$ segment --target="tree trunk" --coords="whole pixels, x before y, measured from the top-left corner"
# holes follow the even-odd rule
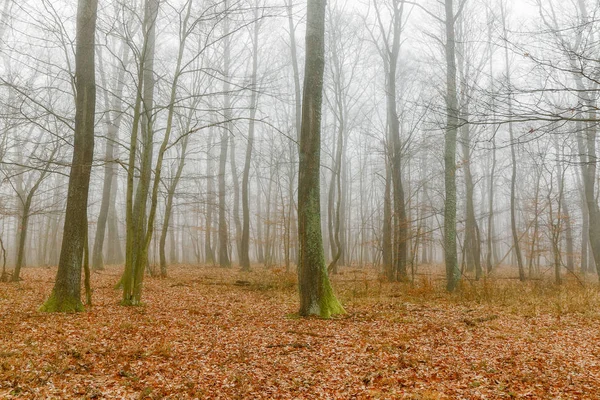
[[[516,215],[516,189],[517,171],[516,144],[514,137],[513,122],[509,121],[508,125],[511,154],[511,177],[510,200],[510,212],[511,228],[513,243],[513,248],[518,268],[519,280],[523,281],[526,279],[520,246]],[[507,102],[508,102],[508,113],[512,116],[512,95],[511,76],[509,58],[507,44],[504,48],[507,86],[509,91]],[[504,3],[501,3],[501,10],[502,25],[504,37],[507,37],[507,32],[505,9]]]
[[[125,68],[120,68],[116,79],[117,83],[115,92],[111,103],[109,99],[108,89],[104,91],[104,99],[106,111],[105,115],[107,128],[105,155],[104,176],[102,198],[97,224],[92,257],[92,269],[96,271],[104,269],[103,250],[109,211],[111,204],[111,192],[113,189],[113,180],[116,179],[115,162],[115,143],[117,140],[122,118],[122,97],[125,80]],[[122,47],[122,58],[124,65],[128,65],[129,46],[123,42]],[[99,70],[103,86],[108,88],[107,81],[104,74],[103,62],[100,62]],[[115,115],[111,117],[113,111]]]
[[[181,152],[178,158],[178,163],[176,172],[168,188],[163,220],[159,242],[160,273],[163,278],[167,276],[167,268],[166,253],[165,251],[167,235],[169,231],[169,226],[172,213],[173,201],[178,183],[181,177],[185,163],[186,153],[189,136],[187,133],[181,142]],[[188,122],[186,131],[189,131],[192,108],[188,115]],[[172,250],[175,248],[174,243],[172,243]]]
[[[147,249],[144,245],[146,234],[146,215],[147,203],[150,187],[153,147],[153,103],[155,81],[154,76],[154,62],[156,27],[159,4],[159,0],[146,0],[144,19],[144,43],[138,73],[138,93],[134,110],[134,116],[130,146],[127,189],[127,214],[126,263],[122,281],[123,289],[123,305],[141,305],[141,294],[144,272],[148,263]],[[142,144],[140,174],[134,199],[133,194],[135,163],[137,151],[137,139],[140,120],[141,124]]]
[[[305,72],[299,159],[298,206],[298,232],[300,248],[298,269],[300,302],[299,314],[303,316],[314,315],[329,319],[331,315],[344,313],[344,309],[334,295],[325,266],[320,213],[320,155],[321,137],[320,132],[324,68],[325,6],[326,0],[308,0],[307,11],[306,49]]]
[[[242,207],[243,219],[242,234],[240,250],[240,263],[243,271],[250,271],[249,245],[250,229],[249,189],[249,178],[251,163],[252,152],[254,143],[255,121],[258,98],[257,76],[258,64],[258,44],[260,25],[258,11],[258,6],[254,13],[255,18],[253,36],[252,71],[250,88],[251,92],[250,109],[250,118],[248,132],[248,139],[246,151],[242,181]]]
[[[213,168],[213,160],[211,154],[211,150],[214,143],[213,141],[212,128],[209,132],[209,140],[207,152],[207,163],[206,167],[207,185],[207,200],[205,205],[206,213],[206,221],[204,245],[205,249],[205,263],[214,265],[216,261],[211,241],[213,226],[212,220],[215,201],[214,191]]]
[[[455,41],[455,19],[453,7],[453,0],[445,0],[445,17],[446,40],[445,45],[446,67],[446,84],[447,88],[446,103],[447,123],[445,137],[444,164],[445,190],[444,221],[444,243],[447,285],[447,290],[452,293],[455,289],[460,278],[460,272],[457,259],[456,226],[457,201],[456,194],[456,147],[459,111],[457,97]]]
[[[72,163],[70,172],[63,238],[57,275],[55,285],[49,298],[39,310],[47,312],[70,312],[83,311],[81,300],[81,274],[84,240],[87,235],[87,215],[88,193],[94,146],[94,124],[96,95],[95,74],[95,34],[97,11],[97,0],[79,0],[77,16],[76,53],[75,59],[76,65],[75,73],[76,97],[75,134]]]

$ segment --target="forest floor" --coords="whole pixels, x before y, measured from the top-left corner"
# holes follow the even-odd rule
[[[334,279],[334,286],[348,314],[329,320],[297,318],[294,314],[298,304],[295,277],[280,270],[257,267],[250,273],[207,267],[180,266],[171,268],[169,279],[145,278],[143,307],[119,306],[120,292],[113,288],[122,269],[114,266],[92,276],[94,306],[79,314],[44,314],[36,311],[52,289],[56,269],[26,268],[21,283],[0,283],[0,398],[77,398],[322,399],[485,399],[516,398],[549,399],[600,398],[600,290],[597,283],[568,282],[559,287],[543,280],[523,283],[513,280],[466,282],[456,295],[445,294],[442,281],[426,274],[418,276],[415,283],[389,284],[378,278],[376,272],[345,268]]]

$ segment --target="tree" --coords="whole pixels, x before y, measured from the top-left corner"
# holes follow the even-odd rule
[[[81,271],[88,226],[87,217],[88,193],[94,147],[94,125],[96,96],[95,73],[95,34],[97,11],[97,0],[79,0],[77,9],[75,70],[76,106],[73,155],[71,167],[62,245],[55,285],[49,299],[40,307],[43,312],[69,312],[84,311],[80,296],[81,288]]]
[[[220,139],[220,148],[218,174],[218,227],[219,249],[218,253],[219,265],[222,267],[231,267],[231,261],[229,255],[229,241],[228,226],[226,218],[226,166],[229,140],[231,125],[230,121],[231,117],[230,71],[231,57],[231,37],[229,17],[226,15],[224,19],[223,46],[223,68],[222,72],[223,86],[223,104],[225,120],[225,126],[223,127]],[[229,10],[229,0],[223,0],[224,13]]]
[[[516,191],[517,169],[517,164],[516,145],[514,135],[513,121],[509,121],[508,125],[509,135],[511,146],[511,188],[510,197],[511,229],[513,241],[513,246],[518,265],[519,279],[525,281],[525,275],[521,252],[517,227],[516,214]],[[511,74],[511,68],[509,63],[508,46],[505,46],[504,52],[506,71],[506,83],[509,91],[507,101],[509,115],[512,114]],[[501,16],[502,28],[505,39],[507,35],[506,10],[506,5],[501,0]]]
[[[130,305],[140,305],[143,276],[147,261],[146,232],[146,212],[148,196],[150,190],[151,168],[153,148],[153,127],[154,115],[153,111],[155,82],[154,73],[154,65],[156,30],[156,22],[159,9],[159,0],[146,0],[144,12],[143,33],[143,47],[140,57],[138,71],[138,85],[133,120],[127,176],[126,223],[126,257],[125,268],[121,282],[123,287],[123,304]],[[138,130],[141,130],[142,140],[141,158],[140,177],[137,183],[134,197],[134,179],[136,167],[136,158],[138,150]]]
[[[453,0],[445,0],[445,27],[446,37],[445,46],[446,68],[446,124],[444,156],[445,199],[444,208],[444,242],[447,288],[449,292],[454,291],[460,278],[457,258],[456,227],[457,200],[456,193],[456,156],[457,134],[459,119],[459,114],[457,94],[457,80],[455,30],[455,23],[456,17],[454,11]]]
[[[386,200],[386,217],[384,223],[389,225],[393,221],[393,236],[391,226],[384,227],[386,251],[392,250],[390,255],[386,255],[384,267],[389,281],[407,280],[407,271],[406,267],[408,251],[407,247],[408,233],[408,224],[404,194],[404,185],[402,177],[402,145],[400,135],[400,122],[397,109],[397,75],[403,25],[405,1],[401,0],[392,0],[389,6],[392,19],[390,32],[386,32],[381,13],[377,5],[377,0],[374,1],[380,35],[383,40],[383,44],[377,46],[384,65],[387,121],[387,135]],[[391,188],[393,203],[393,217],[388,193]]]
[[[116,85],[112,99],[109,98],[109,88],[104,69],[104,61],[99,62],[99,70],[101,82],[105,89],[103,94],[107,135],[106,137],[105,158],[102,200],[98,217],[92,256],[92,270],[100,270],[104,269],[103,251],[105,235],[110,209],[115,207],[113,194],[116,190],[113,187],[116,182],[115,143],[118,138],[118,134],[123,117],[123,93],[125,82],[125,77],[126,67],[129,63],[129,46],[125,43],[121,43],[121,58],[123,67],[117,68]],[[99,58],[102,59],[102,54],[99,46],[98,51]]]
[[[14,283],[20,280],[20,271],[24,264],[25,254],[25,246],[29,224],[29,219],[31,215],[31,208],[33,199],[37,191],[44,180],[48,176],[50,165],[53,161],[53,157],[57,152],[59,148],[58,144],[55,144],[36,179],[33,181],[33,185],[24,193],[17,193],[21,206],[21,218],[19,226],[20,230],[18,240],[16,263],[11,279]],[[40,140],[38,140],[35,148],[39,147]]]
[[[316,315],[327,319],[332,315],[344,313],[344,309],[334,295],[325,264],[320,212],[320,182],[321,111],[323,94],[325,23],[325,0],[309,0],[307,8],[306,53],[299,155],[298,211],[299,261],[298,269],[300,301],[299,315],[303,316]]]
[[[252,152],[254,144],[255,122],[258,98],[257,78],[258,60],[258,45],[260,26],[259,9],[256,5],[254,15],[255,19],[254,24],[252,40],[252,67],[250,88],[251,92],[250,106],[250,118],[248,130],[248,139],[244,163],[242,182],[242,210],[243,214],[242,233],[239,258],[242,270],[246,271],[250,271],[249,245],[250,227],[249,190],[249,180]]]

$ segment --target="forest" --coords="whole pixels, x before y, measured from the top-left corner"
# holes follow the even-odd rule
[[[0,0],[0,371],[0,398],[223,398],[380,399],[599,398],[600,391],[600,190],[597,143],[600,124],[600,2],[589,0]]]

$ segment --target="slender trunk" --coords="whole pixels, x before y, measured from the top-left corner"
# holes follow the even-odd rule
[[[508,125],[511,154],[511,172],[510,195],[510,210],[511,228],[513,243],[513,248],[518,268],[519,280],[523,281],[526,279],[519,240],[516,211],[516,194],[517,172],[517,162],[516,149],[517,143],[515,142],[513,124],[510,120]],[[504,48],[504,58],[506,69],[506,79],[509,92],[507,101],[508,103],[508,113],[512,116],[512,94],[511,75],[508,48],[507,44]],[[502,23],[504,37],[507,37],[507,30],[504,3],[501,3]]]
[[[167,268],[166,253],[165,251],[167,235],[169,231],[169,226],[172,213],[173,203],[175,193],[182,174],[185,163],[189,134],[186,133],[186,135],[181,142],[181,151],[178,158],[179,161],[175,175],[172,179],[167,191],[167,199],[164,212],[163,220],[159,242],[159,248],[160,270],[161,277],[167,277]],[[188,120],[186,132],[189,131],[191,119],[191,109],[188,115]],[[170,249],[174,250],[175,247],[173,242]],[[171,227],[171,234],[173,230]]]
[[[250,88],[252,92],[250,102],[250,118],[248,132],[248,141],[246,150],[242,182],[242,204],[243,220],[241,246],[240,262],[242,270],[246,271],[250,270],[249,244],[250,230],[249,184],[249,180],[252,152],[254,143],[255,121],[258,98],[257,76],[258,64],[258,44],[260,27],[258,17],[258,7],[255,10],[255,19],[253,35],[253,45],[252,66],[251,83]]]
[[[97,224],[92,257],[92,269],[96,271],[104,269],[103,250],[109,211],[111,204],[111,192],[113,188],[113,180],[116,179],[115,162],[115,146],[122,119],[122,97],[125,80],[125,68],[121,68],[117,76],[117,80],[116,89],[111,103],[109,99],[108,89],[104,91],[104,100],[106,111],[105,117],[106,119],[107,131],[105,155],[104,176],[102,198]],[[124,65],[128,65],[129,46],[123,42],[121,55]],[[104,73],[103,62],[100,62],[99,68],[101,80],[104,87],[108,87],[106,78]],[[110,115],[114,113],[114,118]]]
[[[222,267],[231,267],[231,262],[229,256],[229,237],[226,216],[226,167],[230,130],[231,126],[230,121],[231,116],[229,71],[230,65],[230,51],[229,20],[225,18],[224,27],[224,51],[223,60],[224,64],[223,69],[223,94],[224,104],[225,126],[221,134],[219,164],[218,181],[219,213],[218,217],[219,249],[219,265]],[[229,0],[224,0],[223,5],[226,13],[229,7]]]
[[[589,241],[589,215],[585,199],[585,195],[581,180],[579,170],[576,174],[578,190],[580,197],[580,207],[582,215],[581,242],[581,254],[580,271],[583,273],[587,273],[589,268],[588,263],[589,255],[588,257]],[[581,129],[577,129],[578,136]]]
[[[392,243],[392,223],[391,200],[391,172],[386,156],[385,170],[386,170],[384,194],[383,215],[382,240],[381,246],[382,250],[382,257],[383,269],[388,281],[393,281],[396,275],[393,262],[392,261],[393,252]]]
[[[211,154],[211,150],[213,146],[213,141],[212,128],[209,134],[209,140],[207,154],[206,177],[207,175],[207,200],[205,205],[206,211],[206,224],[204,245],[205,247],[205,263],[214,265],[216,261],[211,240],[213,228],[213,224],[212,220],[214,207],[216,200],[214,196],[213,179],[213,160]]]

